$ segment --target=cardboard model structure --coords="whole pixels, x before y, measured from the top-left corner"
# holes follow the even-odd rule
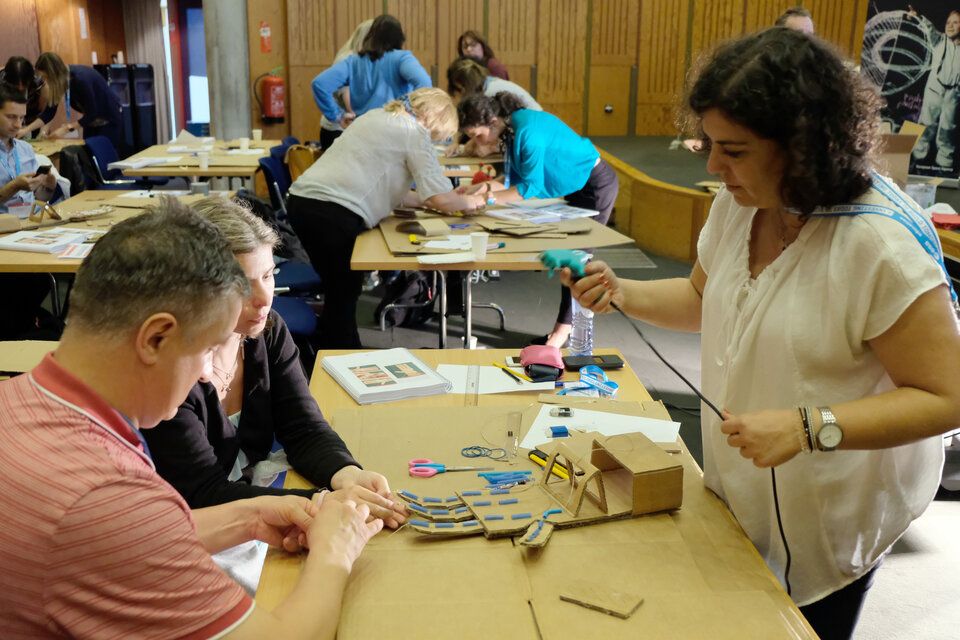
[[[500,489],[460,491],[451,496],[422,496],[401,490],[411,513],[410,526],[419,532],[433,536],[461,536],[482,533],[489,538],[521,536],[520,544],[537,547],[545,545],[555,528],[575,527],[679,508],[682,502],[682,466],[678,461],[640,433],[606,437],[595,432],[585,433],[573,432],[569,437],[541,447],[550,456],[537,482]],[[568,479],[562,479],[553,474],[554,463],[566,469]]]

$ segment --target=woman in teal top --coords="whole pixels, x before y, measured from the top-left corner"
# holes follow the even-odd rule
[[[458,108],[460,130],[478,145],[499,145],[504,149],[505,161],[504,182],[486,182],[463,189],[464,193],[486,192],[488,204],[506,203],[522,199],[564,197],[570,205],[598,211],[596,222],[607,224],[618,192],[618,182],[614,171],[601,157],[590,141],[580,136],[552,114],[524,109],[521,101],[512,94],[501,92],[495,96],[473,95],[461,102]],[[560,308],[553,331],[536,342],[562,347],[569,337],[572,321],[571,301],[568,289],[562,288]]]

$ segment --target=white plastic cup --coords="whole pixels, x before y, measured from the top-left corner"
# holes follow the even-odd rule
[[[489,238],[489,234],[485,232],[474,232],[470,234],[472,251],[476,259],[479,260],[485,259],[487,252]]]
[[[244,137],[239,139],[240,145],[240,151],[245,152],[249,150],[249,144],[251,139]]]
[[[252,140],[255,141],[261,141],[262,139],[262,130],[260,129],[253,129],[252,132]]]
[[[199,164],[200,169],[206,171],[209,167],[209,152],[198,152]]]
[[[210,186],[209,182],[192,182],[190,185],[190,190],[191,194],[198,194],[206,196],[210,194]]]

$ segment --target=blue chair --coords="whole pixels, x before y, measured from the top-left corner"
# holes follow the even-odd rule
[[[310,264],[286,261],[278,264],[274,274],[276,289],[296,295],[314,295],[320,292],[322,283],[321,278]]]
[[[120,160],[116,150],[110,140],[104,136],[92,136],[83,140],[98,173],[99,181],[93,188],[100,189],[115,190],[144,188],[149,189],[166,183],[169,179],[160,177],[125,178],[120,170],[108,168],[110,163]]]
[[[299,139],[295,136],[288,136],[281,139],[281,143],[285,148],[289,148],[291,146],[295,144],[300,144]]]
[[[285,204],[285,198],[290,185],[290,180],[285,175],[282,161],[278,161],[271,156],[266,156],[259,159],[259,165],[265,179],[270,197],[271,204],[278,213],[279,217],[285,217],[286,213]]]
[[[308,380],[312,372],[316,357],[316,353],[310,341],[310,337],[317,326],[317,317],[312,307],[304,299],[297,297],[274,296],[272,306],[283,319],[287,326],[300,352],[299,358]]]

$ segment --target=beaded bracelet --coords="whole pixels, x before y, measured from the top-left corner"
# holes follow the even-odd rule
[[[808,452],[815,450],[815,441],[813,435],[813,430],[810,418],[809,408],[801,406],[800,411]]]
[[[799,407],[798,410],[801,422],[801,430],[798,435],[801,446],[801,453],[810,453],[810,447],[809,447],[806,435],[807,431],[807,423],[803,406]]]

